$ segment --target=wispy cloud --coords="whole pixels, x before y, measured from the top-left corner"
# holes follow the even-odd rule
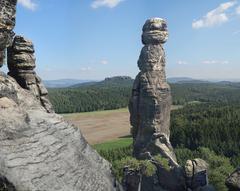
[[[34,0],[18,0],[18,3],[24,7],[28,9],[33,11],[36,10],[37,6],[37,4],[32,1]]]
[[[236,14],[240,15],[240,6],[236,8]]]
[[[90,67],[84,67],[80,68],[80,70],[85,72],[86,71],[91,71],[93,69]]]
[[[216,60],[205,60],[201,63],[206,64],[229,64],[229,61],[225,60],[224,61]]]
[[[124,0],[94,0],[91,5],[92,8],[96,9],[102,7],[114,8],[115,7]]]
[[[207,27],[211,27],[215,26],[220,25],[229,21],[229,16],[227,13],[228,10],[233,7],[237,4],[237,1],[231,1],[224,3],[220,4],[217,8],[212,10],[209,12],[204,16],[200,19],[199,20],[195,20],[192,24],[192,26],[195,30],[196,29]]]
[[[106,60],[102,60],[101,59],[100,64],[105,65],[107,65],[109,62]]]
[[[176,63],[179,65],[186,65],[189,64],[185,61],[180,60]]]

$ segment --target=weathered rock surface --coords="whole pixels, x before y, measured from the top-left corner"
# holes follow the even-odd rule
[[[240,189],[240,167],[238,168],[227,178],[226,183],[226,184],[229,189],[229,191],[239,191]]]
[[[13,78],[9,77],[0,76],[0,168],[0,175],[6,179],[10,185],[14,185],[17,191],[35,191],[39,190],[44,191],[60,190],[83,191],[112,191],[117,189],[114,186],[115,182],[111,172],[109,163],[100,157],[86,142],[79,129],[64,121],[62,117],[53,113],[49,115],[39,103],[35,96],[20,87]]]
[[[8,49],[8,64],[9,72],[8,74],[14,78],[22,88],[29,90],[33,95],[35,95],[40,102],[48,112],[53,112],[53,108],[48,98],[48,92],[46,88],[44,86],[40,78],[36,74],[34,70],[36,66],[35,61],[36,60],[34,54],[35,50],[32,42],[28,40],[21,36],[15,36],[13,43]]]
[[[168,158],[172,166],[178,167],[177,161],[171,145],[169,141],[170,131],[170,120],[171,98],[170,86],[167,84],[165,72],[165,53],[162,44],[167,41],[168,34],[166,22],[162,19],[158,18],[154,18],[146,21],[143,27],[142,41],[145,45],[142,49],[138,62],[138,66],[140,71],[135,80],[132,91],[132,95],[129,106],[130,116],[130,120],[132,127],[132,132],[134,140],[134,156],[140,159],[149,158],[153,155],[161,154],[164,157]]]
[[[208,164],[203,160],[198,158],[196,159],[187,161],[185,167],[185,171],[187,187],[191,189],[192,190],[199,190],[204,188],[206,190],[207,185],[208,187],[208,178],[207,174],[208,168]]]
[[[0,0],[0,67],[2,66],[4,57],[5,55],[5,48],[11,44],[12,38],[14,35],[14,33],[12,31],[15,25],[15,21],[16,5],[17,0]]]
[[[153,176],[149,177],[142,176],[142,178],[138,184],[141,185],[141,191],[157,191],[161,190],[172,191],[180,191],[186,189],[183,169],[178,165],[177,160],[169,139],[170,135],[170,121],[171,99],[171,93],[170,88],[166,80],[165,67],[165,53],[162,44],[166,42],[168,37],[167,24],[163,19],[158,18],[154,18],[146,21],[143,27],[142,41],[144,45],[141,52],[138,62],[138,65],[140,72],[135,79],[132,91],[132,96],[129,104],[130,118],[130,122],[132,126],[132,133],[134,141],[133,145],[134,145],[133,155],[138,159],[143,160],[150,160],[156,167],[157,171]],[[163,168],[161,164],[157,163],[154,158],[157,154],[168,160],[170,169]],[[138,179],[133,176],[126,176],[130,183]],[[135,191],[139,188],[135,187]],[[132,184],[133,186],[137,184]]]
[[[16,0],[0,0],[0,66],[2,63],[5,55],[3,54],[8,46],[12,46],[8,50],[10,74],[13,78],[0,72],[0,190],[7,191],[75,191],[115,191],[120,189],[111,173],[110,164],[98,155],[88,144],[78,128],[64,121],[62,117],[53,113],[47,113],[48,109],[45,104],[49,101],[46,98],[47,92],[40,79],[33,70],[35,67],[34,49],[32,43],[19,36],[16,37],[12,45],[13,28],[15,23],[15,12]]]

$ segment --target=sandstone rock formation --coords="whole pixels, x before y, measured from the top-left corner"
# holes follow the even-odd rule
[[[17,0],[0,0],[0,41],[0,68],[3,64],[3,60],[5,55],[5,49],[11,44],[12,38],[14,35],[13,31],[12,31],[15,25],[15,21],[16,5]]]
[[[132,91],[132,96],[129,104],[130,118],[130,122],[132,126],[133,144],[134,148],[133,153],[134,157],[140,160],[147,160],[154,164],[157,170],[152,176],[148,177],[137,170],[125,168],[124,185],[128,191],[183,191],[188,190],[197,191],[204,190],[209,191],[214,189],[208,185],[207,172],[207,163],[201,159],[190,160],[188,161],[185,169],[179,166],[173,149],[169,140],[170,134],[171,93],[169,85],[167,84],[165,70],[165,53],[162,44],[166,42],[168,37],[167,24],[163,19],[157,18],[153,18],[147,20],[143,27],[142,42],[144,44],[138,62],[138,66],[140,71],[135,80]],[[165,162],[167,158],[168,163],[166,168]]]
[[[86,191],[90,190],[93,191],[110,191],[115,190],[114,185],[114,179],[111,174],[110,165],[95,152],[87,143],[78,128],[64,121],[62,117],[54,113],[50,114],[46,112],[44,108],[39,103],[35,96],[20,87],[13,78],[0,76],[0,159],[0,174],[5,177],[8,181],[14,185],[17,191],[36,190],[65,190],[77,191],[81,190]],[[8,103],[6,106],[6,100]]]
[[[226,184],[229,189],[229,191],[239,191],[240,189],[240,167],[238,168],[227,178],[226,183]]]
[[[169,141],[170,133],[170,120],[171,98],[170,86],[167,84],[165,72],[165,53],[162,44],[166,42],[168,37],[167,24],[163,19],[158,18],[154,18],[146,21],[143,27],[142,41],[145,46],[143,47],[138,61],[138,65],[140,72],[136,78],[133,86],[132,95],[129,106],[130,116],[130,120],[132,127],[132,132],[134,140],[134,156],[139,159],[151,159],[152,156],[159,154],[169,159],[171,166],[178,167],[177,161],[171,145]]]
[[[41,103],[48,112],[53,112],[53,108],[49,100],[48,99],[48,92],[46,88],[44,86],[40,78],[36,74],[34,70],[36,66],[35,64],[34,47],[32,42],[28,40],[21,36],[15,36],[12,46],[8,48],[8,64],[9,72],[8,74],[14,78],[22,88],[26,89],[33,93]]]
[[[162,44],[166,42],[168,37],[167,24],[163,19],[158,18],[154,18],[146,21],[143,27],[142,41],[144,45],[141,52],[138,62],[138,65],[140,72],[135,79],[132,91],[132,96],[129,104],[130,118],[130,122],[132,126],[132,133],[134,140],[133,146],[134,146],[133,154],[137,159],[144,160],[150,160],[155,165],[157,170],[155,174],[150,177],[142,176],[142,178],[138,184],[138,188],[135,187],[134,190],[138,190],[141,184],[141,191],[157,191],[162,190],[173,191],[177,191],[185,190],[184,170],[178,165],[175,154],[169,140],[170,134],[170,121],[171,99],[171,93],[169,85],[167,84],[165,72],[165,53]],[[166,169],[159,163],[155,160],[155,156],[159,156],[168,160],[170,169]],[[130,180],[124,181],[132,183],[131,179],[135,180],[134,176],[129,176],[125,175],[126,179],[130,178]]]
[[[40,80],[33,71],[34,66],[33,47],[31,43],[20,37],[16,37],[10,50],[9,57],[11,63],[9,63],[10,74],[15,78],[8,76],[0,71],[0,190],[13,191],[62,191],[115,191],[121,189],[111,173],[111,165],[97,154],[88,144],[78,128],[64,121],[62,117],[54,113],[48,113],[39,101],[39,97],[35,95],[47,95],[44,89],[41,85]],[[0,41],[0,49],[1,55],[11,43],[12,31],[14,25],[16,0],[0,0]],[[38,90],[43,92],[38,94]]]
[[[188,188],[194,191],[201,190],[207,190],[205,191],[215,190],[208,185],[208,164],[203,160],[198,158],[196,159],[187,161],[185,167],[186,183]]]

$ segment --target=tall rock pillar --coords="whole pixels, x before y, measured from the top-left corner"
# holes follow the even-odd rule
[[[147,20],[143,27],[142,40],[143,46],[138,62],[138,66],[140,71],[135,80],[132,91],[132,96],[129,103],[130,119],[132,127],[132,133],[134,140],[134,149],[133,153],[136,158],[141,159],[150,159],[155,155],[159,154],[164,157],[169,159],[170,165],[177,166],[176,158],[169,140],[170,134],[170,121],[171,99],[171,93],[170,88],[166,80],[165,69],[165,54],[163,44],[168,40],[168,32],[165,20],[158,18],[154,18]]]
[[[37,75],[35,71],[34,70],[36,66],[35,64],[34,47],[32,42],[28,40],[21,36],[15,36],[15,37],[12,44],[13,45],[8,48],[8,64],[9,72],[8,74],[14,78],[22,88],[29,90],[33,95],[35,95],[40,102],[43,107],[50,113],[53,112],[53,108],[48,98],[48,92],[41,80]]]

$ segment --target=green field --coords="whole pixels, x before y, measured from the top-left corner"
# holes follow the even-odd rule
[[[123,148],[130,146],[132,143],[132,138],[130,137],[126,137],[124,138],[120,138],[116,140],[110,141],[104,143],[98,144],[93,145],[94,148],[99,151],[100,150],[105,150],[103,151],[109,150]]]

